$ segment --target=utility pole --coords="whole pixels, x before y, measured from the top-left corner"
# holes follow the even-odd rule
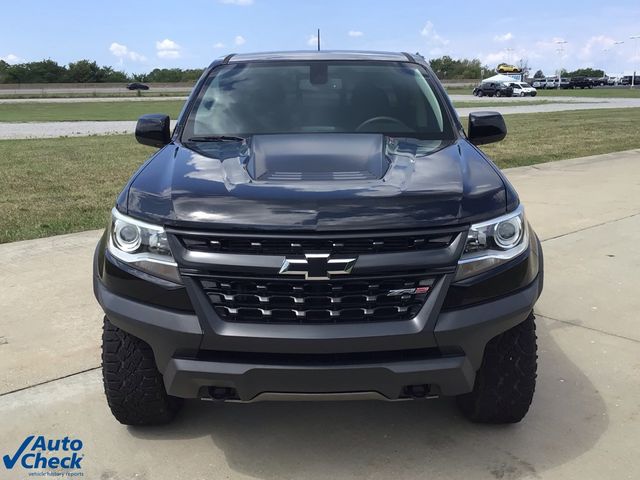
[[[320,51],[320,30],[318,27],[317,32],[317,50]]]
[[[564,45],[568,43],[567,41],[563,40],[559,40],[554,42],[559,45],[558,49],[557,50],[560,56],[560,63],[562,63],[563,54],[564,50]],[[562,66],[558,69],[558,87],[556,88],[560,89],[561,88],[561,84]]]
[[[634,40],[635,52],[635,57],[638,57],[638,39],[640,39],[640,35],[635,35],[628,37],[632,40]],[[635,84],[635,77],[636,71],[634,65],[633,69],[632,74],[631,88],[634,88]]]
[[[507,63],[512,64],[511,61],[511,53],[515,50],[512,48],[506,48],[507,56]]]
[[[610,48],[606,48],[601,51],[605,52],[608,52],[612,50],[616,45],[624,44],[624,41],[614,41],[611,47]],[[605,73],[605,77],[608,85],[609,79],[609,77],[607,73]]]

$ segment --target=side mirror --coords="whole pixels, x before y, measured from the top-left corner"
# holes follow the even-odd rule
[[[146,114],[139,118],[136,125],[135,136],[137,141],[144,145],[160,148],[171,142],[170,125],[170,116],[163,114]]]
[[[487,112],[476,112],[469,114],[468,125],[468,139],[475,145],[481,145],[500,141],[505,138],[507,132],[507,128],[502,115],[497,112],[485,111]]]

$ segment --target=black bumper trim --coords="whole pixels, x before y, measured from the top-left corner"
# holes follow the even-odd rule
[[[241,401],[250,401],[261,393],[330,393],[377,392],[391,400],[399,398],[406,386],[427,384],[439,386],[439,392],[445,395],[455,395],[467,392],[472,389],[475,376],[474,370],[466,357],[458,356],[427,360],[377,364],[361,364],[349,366],[322,366],[272,365],[207,362],[184,359],[171,359],[164,375],[165,384],[170,395],[189,398],[198,396],[202,386],[211,386],[233,388]]]

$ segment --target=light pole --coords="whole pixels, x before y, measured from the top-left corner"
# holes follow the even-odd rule
[[[601,51],[606,52],[608,52],[612,50],[612,47],[617,45],[624,44],[624,41],[614,41],[611,48],[605,48]]]
[[[511,64],[511,53],[515,50],[512,48],[506,48],[507,56],[507,63]]]
[[[558,40],[554,42],[559,46],[557,50],[560,56],[560,61],[562,62],[563,55],[564,49],[564,45],[568,43],[567,41],[563,40]],[[561,65],[558,71],[558,87],[556,88],[560,89],[561,85],[561,80],[562,68]]]
[[[624,41],[614,41],[611,46],[610,48],[605,48],[601,51],[605,53],[610,51],[617,45],[624,44]],[[606,73],[604,77],[606,80],[608,85],[609,79],[609,77]]]
[[[635,35],[628,37],[632,40],[634,40],[635,51],[634,60],[635,62],[635,57],[638,57],[638,39],[640,39],[640,35]],[[632,76],[631,87],[632,89],[635,85],[635,72],[636,74],[635,67],[634,67],[632,72]]]

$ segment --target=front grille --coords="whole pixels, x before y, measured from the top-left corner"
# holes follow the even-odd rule
[[[434,279],[417,276],[401,278],[363,278],[322,282],[314,281],[295,280],[198,277],[198,281],[216,312],[223,320],[231,322],[305,324],[333,324],[408,320],[416,316],[426,300]],[[410,290],[405,292],[398,292],[394,295],[388,295],[395,290]],[[415,294],[411,289],[419,289]]]
[[[251,236],[224,234],[198,235],[180,235],[181,240],[186,249],[198,251],[243,254],[274,255],[298,255],[304,253],[320,252],[332,254],[364,254],[406,252],[444,248],[448,246],[459,232],[450,230],[425,233],[356,236],[324,235],[320,237],[308,236],[274,236],[270,235],[260,236],[255,235]]]

